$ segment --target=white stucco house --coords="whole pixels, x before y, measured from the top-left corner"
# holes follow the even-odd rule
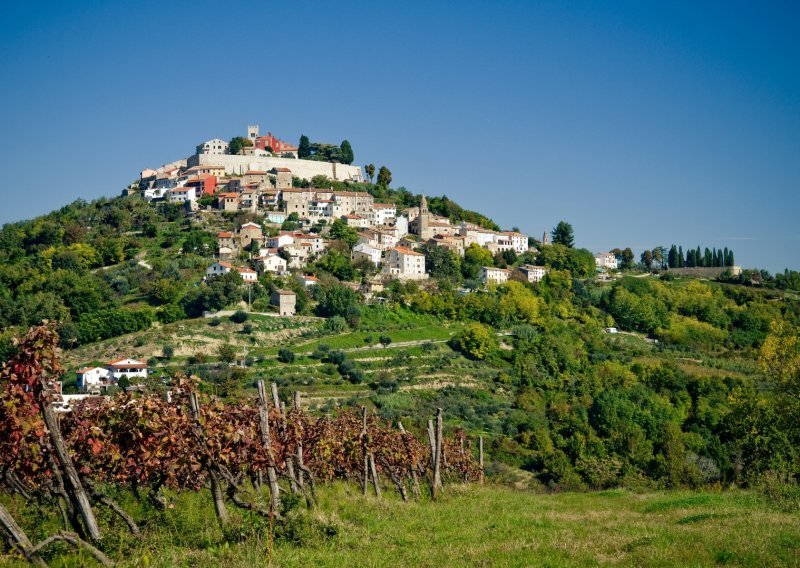
[[[376,266],[380,265],[382,254],[380,249],[371,246],[365,243],[358,243],[353,248],[351,254],[351,259],[355,261],[362,259],[366,259],[373,263]]]
[[[387,252],[382,271],[383,275],[396,278],[402,280],[420,280],[427,279],[428,275],[425,271],[425,258],[423,254],[404,247],[395,247]]]
[[[492,267],[487,267],[483,266],[481,270],[481,278],[482,282],[500,284],[508,282],[511,270]]]
[[[77,377],[77,386],[79,390],[86,392],[98,392],[111,384],[109,380],[110,374],[108,369],[101,367],[87,367],[79,369],[76,373]]]
[[[604,252],[600,253],[596,253],[594,256],[597,269],[598,268],[617,269],[618,267],[617,259],[615,255],[609,252]]]
[[[526,277],[529,282],[539,282],[543,279],[547,272],[547,268],[543,266],[529,265],[523,265],[518,268]]]

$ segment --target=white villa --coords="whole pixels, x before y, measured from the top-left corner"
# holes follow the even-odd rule
[[[617,269],[618,267],[617,259],[615,255],[609,252],[602,252],[594,255],[595,261],[597,268]]]
[[[547,268],[543,266],[529,265],[523,265],[518,268],[526,277],[529,282],[540,282],[544,277],[547,272]]]
[[[491,283],[500,284],[508,282],[511,270],[492,267],[487,267],[483,266],[481,270],[481,280],[487,283]]]

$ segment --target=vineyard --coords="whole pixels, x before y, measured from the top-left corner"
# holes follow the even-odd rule
[[[43,549],[58,541],[79,547],[107,566],[114,562],[103,552],[103,523],[96,511],[102,509],[127,526],[133,539],[141,532],[136,520],[105,491],[108,487],[130,491],[137,499],[159,509],[169,508],[168,494],[209,490],[218,522],[223,529],[231,522],[229,506],[281,524],[281,499],[291,494],[311,508],[315,507],[317,486],[339,479],[381,496],[381,487],[393,487],[404,501],[418,498],[424,489],[437,499],[444,483],[483,480],[482,439],[475,459],[471,442],[458,430],[450,437],[443,436],[442,411],[429,421],[424,443],[402,426],[383,423],[364,408],[344,410],[333,416],[315,416],[301,409],[298,393],[287,409],[274,383],[269,390],[261,380],[257,399],[229,404],[199,394],[197,380],[186,376],[174,376],[168,396],[129,393],[121,394],[107,403],[82,403],[65,413],[56,413],[53,403],[57,397],[53,387],[62,374],[57,335],[48,324],[33,328],[16,344],[16,354],[4,365],[0,379],[0,432],[0,487],[39,507],[60,512],[64,528],[34,544],[8,509],[0,503],[0,526],[9,550],[41,565]]]

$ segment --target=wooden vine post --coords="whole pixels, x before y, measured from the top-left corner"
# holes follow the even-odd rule
[[[443,455],[443,412],[441,408],[437,408],[435,436],[433,442],[433,480],[431,488],[431,493],[432,499],[436,500],[440,497],[442,488],[441,473],[441,467]],[[432,429],[432,423],[429,421],[429,434]]]
[[[280,500],[278,480],[275,468],[275,460],[272,448],[272,444],[269,423],[269,418],[268,401],[265,386],[263,380],[258,380],[260,428],[262,441],[266,449],[268,458],[267,475],[270,491],[270,512],[274,515],[280,511]]]
[[[297,466],[297,483],[301,491],[304,490],[304,473],[303,440],[303,432],[300,432],[296,440],[296,446],[295,459]],[[299,412],[301,410],[300,397],[300,392],[296,390],[293,394],[293,403],[295,411]]]
[[[362,406],[362,428],[360,436],[360,440],[362,451],[363,460],[362,475],[362,495],[366,497],[367,493],[369,474],[369,463],[367,441],[367,408]]]
[[[483,485],[484,479],[484,443],[483,436],[479,436],[479,483]]]

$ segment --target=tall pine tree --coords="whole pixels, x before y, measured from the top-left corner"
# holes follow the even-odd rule
[[[676,247],[673,243],[669,250],[667,260],[667,264],[669,268],[678,268],[677,256],[678,252]]]
[[[301,135],[298,148],[298,159],[307,159],[311,155],[309,138],[305,135]]]

